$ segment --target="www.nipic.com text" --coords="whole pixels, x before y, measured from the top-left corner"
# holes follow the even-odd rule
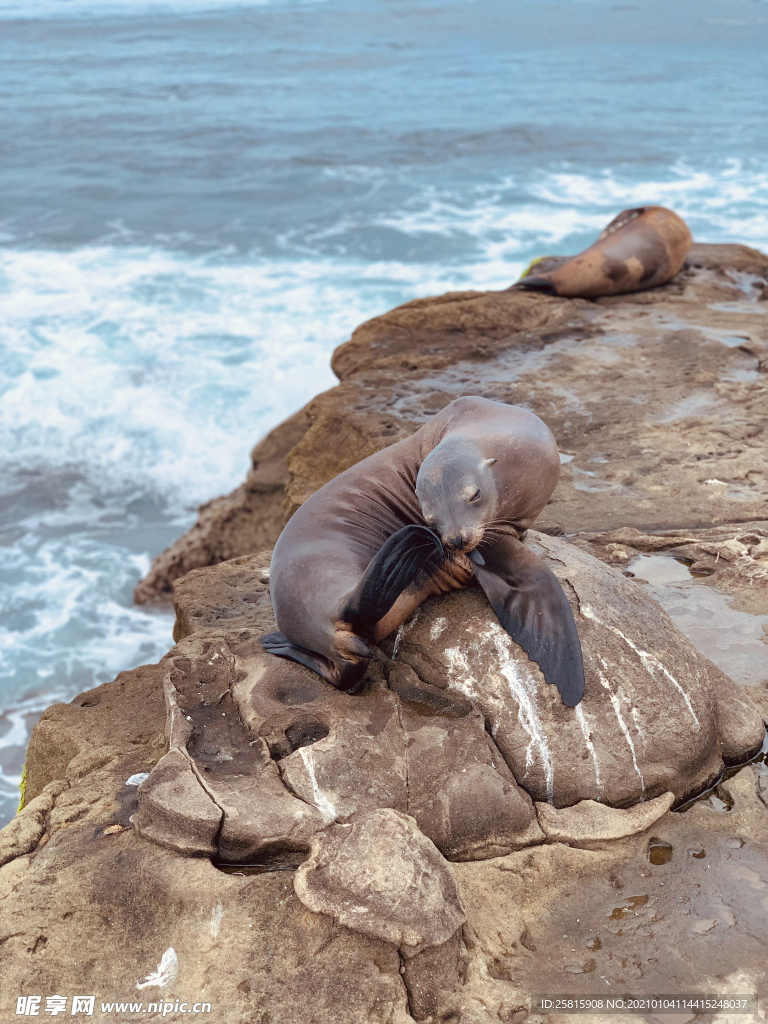
[[[146,1004],[130,1002],[100,1002],[101,1014],[124,1013],[161,1013],[163,1017],[170,1013],[211,1013],[211,1004],[207,1002],[198,1002],[190,1003],[178,1000],[172,1001],[162,1000]],[[41,996],[31,995],[17,997],[16,1016],[38,1016],[42,1013],[54,1017],[67,1014],[69,997],[56,995],[45,997],[45,1006]],[[93,1016],[96,1003],[96,996],[73,996],[69,1015]]]

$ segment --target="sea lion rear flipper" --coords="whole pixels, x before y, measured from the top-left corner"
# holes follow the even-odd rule
[[[542,275],[531,275],[521,279],[513,287],[519,290],[530,291],[534,291],[553,296],[557,295],[556,287],[552,280]]]
[[[557,686],[564,704],[572,707],[580,702],[584,689],[584,676],[581,645],[570,605],[558,580],[545,563],[516,539],[507,537],[493,545],[489,551],[484,550],[485,567],[475,565],[474,573],[506,631],[540,667],[547,682]]]
[[[341,619],[350,625],[356,634],[363,636],[372,634],[375,626],[393,606],[402,592],[419,577],[420,573],[437,567],[443,559],[443,548],[438,536],[426,527],[413,524],[404,527],[389,537],[369,564],[358,584],[349,596],[341,613]]]
[[[275,656],[291,660],[303,665],[333,684],[337,684],[333,666],[325,657],[300,646],[293,644],[279,631],[274,631],[261,637],[260,642],[264,649]]]

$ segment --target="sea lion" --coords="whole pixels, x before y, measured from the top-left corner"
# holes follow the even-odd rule
[[[668,282],[681,268],[692,242],[692,236],[685,222],[671,210],[656,205],[623,211],[603,230],[594,244],[556,269],[540,273],[527,273],[511,289],[537,291],[556,296],[591,298],[647,289]]]
[[[521,542],[525,532],[545,506],[559,479],[560,461],[555,440],[543,421],[527,410],[477,397],[463,397],[452,402],[411,436],[361,461],[319,489],[293,515],[275,545],[270,572],[270,591],[278,629],[260,640],[267,651],[308,666],[339,689],[350,691],[358,687],[371,655],[370,645],[390,634],[428,597],[479,582],[505,629],[541,668],[547,681],[556,684],[566,705],[575,706],[582,697],[584,682],[581,648],[570,604],[551,570]]]

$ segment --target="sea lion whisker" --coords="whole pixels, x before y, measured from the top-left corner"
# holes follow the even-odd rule
[[[510,522],[511,523],[500,523],[486,526],[484,532],[487,533],[495,532],[500,533],[509,530],[517,531],[517,528],[515,524]]]

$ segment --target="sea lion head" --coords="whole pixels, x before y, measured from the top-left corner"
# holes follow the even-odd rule
[[[498,504],[498,494],[495,479],[491,468],[497,459],[486,456],[472,440],[452,433],[444,438],[425,458],[417,475],[416,492],[425,521],[439,536],[445,548],[450,552],[470,552],[482,541],[485,525],[494,518]]]

